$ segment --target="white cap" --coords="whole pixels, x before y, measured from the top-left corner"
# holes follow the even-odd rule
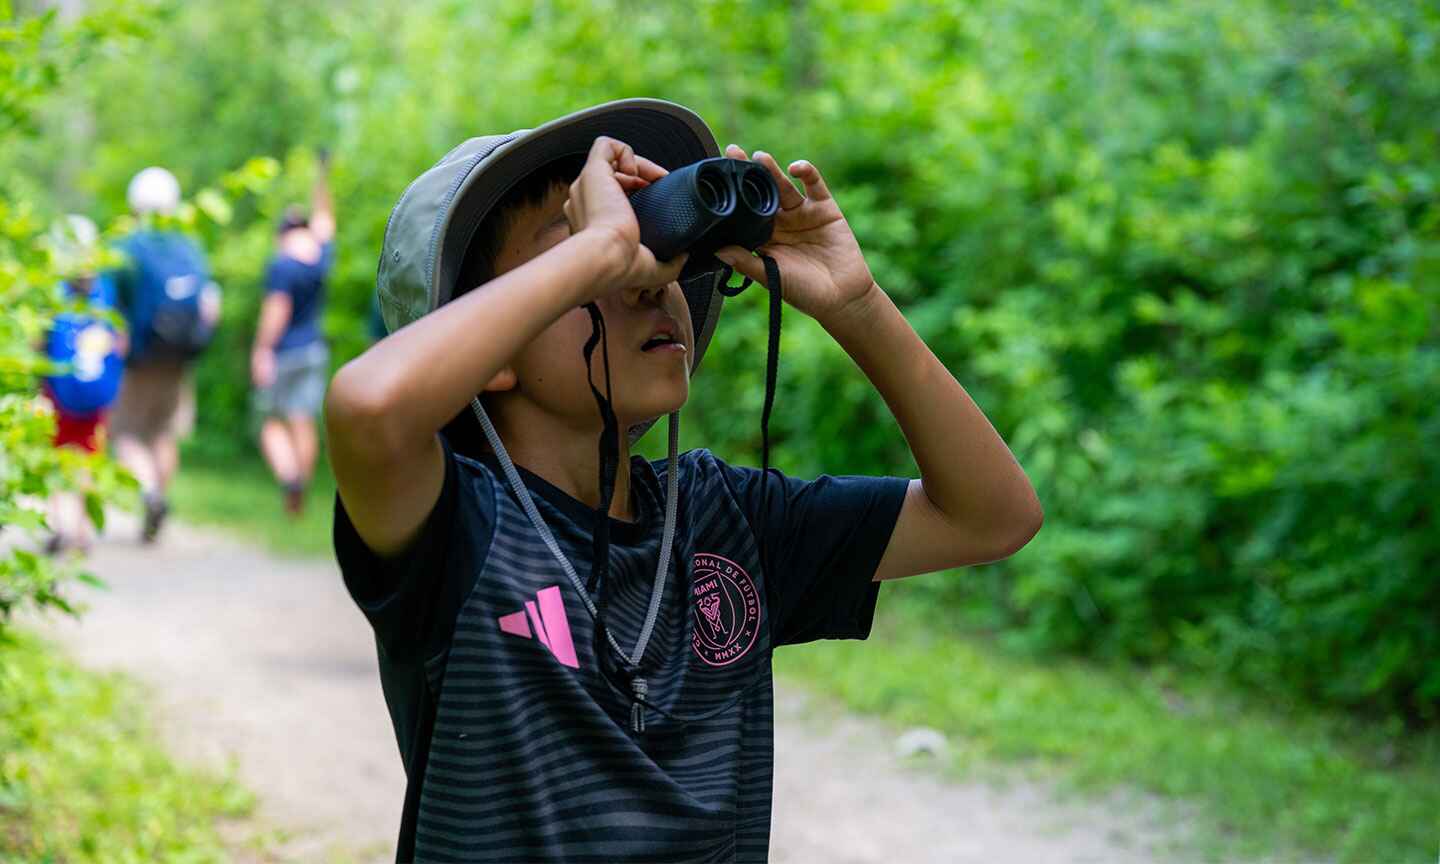
[[[172,173],[162,167],[152,166],[144,169],[135,175],[130,182],[127,192],[127,200],[132,211],[138,214],[150,212],[165,214],[173,213],[178,207],[180,202],[180,188],[177,180]]]

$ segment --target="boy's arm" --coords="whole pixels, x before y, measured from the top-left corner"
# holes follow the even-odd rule
[[[267,292],[262,302],[256,333],[252,347],[251,362],[252,384],[258,388],[266,388],[273,382],[275,371],[274,347],[284,334],[292,313],[292,297],[287,291],[271,289]]]
[[[1002,439],[969,395],[918,336],[886,294],[872,283],[870,291],[847,306],[821,318],[820,322],[854,360],[881,394],[900,426],[920,470],[921,479],[912,481],[891,537],[875,574],[877,581],[1002,559],[1021,549],[1040,528],[1043,512],[1032,486]]]
[[[317,175],[312,190],[309,224],[310,229],[318,241],[323,244],[332,241],[336,231],[336,223],[331,192],[328,185],[329,161],[328,152],[322,150],[317,160]]]
[[[598,137],[565,207],[573,235],[544,253],[387,336],[337,372],[327,393],[325,411],[329,451],[341,500],[359,536],[379,555],[398,553],[417,532],[441,492],[445,472],[437,432],[493,380],[512,373],[505,367],[518,351],[564,313],[608,291],[671,282],[683,266],[684,256],[662,265],[639,242],[639,229],[626,195],[666,173],[616,140]]]
[[[774,257],[781,273],[785,299],[820,322],[854,360],[882,395],[905,435],[922,477],[912,483],[874,578],[895,578],[999,559],[1021,548],[1040,529],[1042,510],[1032,487],[1000,436],[957,381],[927,347],[872,278],[855,238],[817,169],[806,161],[793,162],[788,170],[806,186],[802,196],[770,155],[757,152],[754,159],[771,171],[781,191],[781,207],[772,239],[761,251]],[[717,254],[753,280],[765,281],[760,261],[734,246]],[[746,159],[744,151],[732,144],[726,155]]]

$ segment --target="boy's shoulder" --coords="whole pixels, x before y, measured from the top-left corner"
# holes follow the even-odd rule
[[[726,474],[737,470],[707,448],[695,448],[678,454],[677,465],[682,482],[700,478],[716,480],[722,479]],[[663,478],[668,469],[666,457],[647,460],[656,475]]]

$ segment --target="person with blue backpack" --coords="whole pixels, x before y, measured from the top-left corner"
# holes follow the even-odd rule
[[[149,167],[136,174],[128,187],[127,198],[140,226],[118,244],[129,263],[115,273],[119,304],[129,326],[131,338],[125,373],[111,423],[116,457],[138,480],[144,505],[143,542],[154,542],[169,510],[166,492],[179,466],[179,442],[194,426],[194,395],[190,367],[212,340],[220,315],[220,288],[211,280],[206,257],[193,240],[162,224],[163,217],[174,214],[180,203],[180,187],[174,175],[162,167]]]
[[[316,419],[322,407],[329,370],[329,353],[321,328],[326,281],[333,262],[333,241],[336,225],[328,182],[328,154],[322,150],[318,155],[318,172],[312,191],[311,209],[308,215],[295,206],[288,207],[277,229],[277,252],[268,265],[265,277],[265,292],[251,354],[251,375],[254,388],[254,406],[261,419],[259,438],[261,452],[282,490],[285,509],[294,516],[303,510],[305,490],[313,474],[318,452]]]
[[[55,266],[64,281],[58,287],[66,309],[55,317],[45,339],[45,352],[53,371],[42,380],[42,392],[54,407],[56,423],[54,446],[94,454],[103,450],[106,412],[118,393],[126,344],[125,333],[116,327],[111,314],[116,302],[114,281],[107,274],[98,272],[98,231],[93,222],[84,216],[70,215],[51,232],[50,247]],[[67,548],[89,549],[91,537],[80,496],[73,492],[58,492],[51,498],[49,521],[52,534],[45,549],[53,555]]]

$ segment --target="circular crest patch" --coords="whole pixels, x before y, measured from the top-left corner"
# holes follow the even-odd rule
[[[753,645],[758,634],[760,615],[760,600],[753,580],[743,568],[726,558],[708,553],[695,553],[692,564],[693,626],[692,644],[697,655],[706,663],[713,666],[729,665],[744,656]]]

